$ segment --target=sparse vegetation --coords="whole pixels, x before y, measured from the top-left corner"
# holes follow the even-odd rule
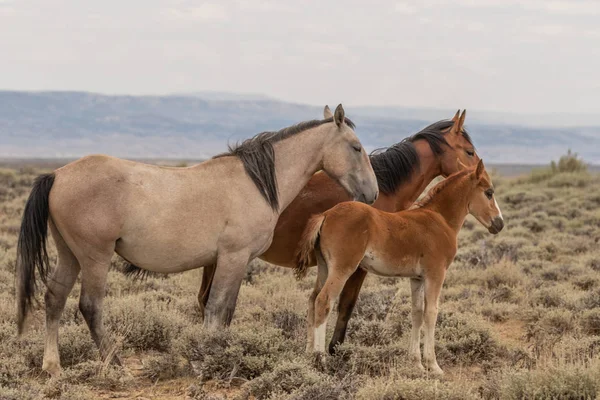
[[[489,235],[476,221],[469,219],[459,238],[459,252],[448,273],[442,294],[437,332],[438,358],[447,375],[438,380],[412,368],[407,355],[410,326],[410,286],[406,280],[368,276],[350,324],[346,343],[338,347],[338,354],[317,359],[304,353],[306,333],[305,318],[307,300],[315,277],[315,270],[302,282],[295,281],[293,271],[256,261],[249,267],[231,329],[214,332],[203,331],[196,302],[201,270],[135,282],[122,275],[117,257],[110,272],[105,317],[124,367],[103,364],[78,309],[78,284],[67,302],[60,329],[61,358],[65,369],[61,378],[50,380],[41,372],[44,338],[44,307],[34,313],[28,333],[17,339],[14,318],[14,273],[20,214],[32,180],[41,171],[0,169],[0,399],[75,399],[106,398],[117,392],[125,398],[274,399],[592,399],[600,395],[600,176],[587,171],[585,163],[571,152],[547,168],[517,179],[494,178],[499,204],[506,219],[506,229],[498,236]],[[43,293],[37,295],[43,306]]]

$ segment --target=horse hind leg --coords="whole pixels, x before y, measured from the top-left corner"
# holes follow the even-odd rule
[[[318,274],[314,289],[309,298],[308,304],[307,321],[307,341],[306,352],[311,352],[314,350],[315,342],[314,320],[315,312],[315,302],[318,295],[322,289],[328,274],[326,262],[317,248],[315,251],[317,262]]]
[[[352,275],[345,284],[340,296],[338,307],[338,316],[333,336],[329,344],[329,353],[334,355],[336,347],[344,342],[346,334],[348,323],[352,315],[353,310],[356,304],[362,285],[367,274],[365,270],[358,268]]]
[[[106,254],[99,257],[90,258],[80,261],[82,273],[81,284],[81,292],[79,306],[81,312],[89,328],[92,338],[99,349],[101,357],[104,360],[111,356],[110,362],[120,365],[119,359],[111,350],[111,344],[103,324],[103,302],[105,295],[107,277],[112,253],[107,251]]]
[[[203,267],[203,273],[200,291],[199,290],[198,297],[199,308],[202,320],[204,320],[205,311],[207,303],[209,298],[210,292],[216,269],[216,265],[212,265]]]
[[[68,296],[72,289],[76,280],[80,270],[80,266],[77,260],[60,235],[52,222],[50,222],[50,227],[56,246],[58,253],[58,261],[55,269],[47,284],[47,290],[45,295],[46,317],[46,337],[42,368],[52,376],[57,376],[61,373],[60,358],[58,348],[58,332],[60,319]]]

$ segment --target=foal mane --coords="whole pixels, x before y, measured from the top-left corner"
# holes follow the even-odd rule
[[[228,151],[212,158],[218,158],[228,156],[237,156],[242,162],[246,172],[258,189],[263,197],[275,212],[279,209],[279,203],[275,165],[275,156],[273,144],[305,131],[333,121],[333,117],[321,120],[314,120],[302,122],[280,130],[276,132],[269,131],[260,133],[251,138],[244,140],[243,142],[228,146]],[[353,129],[355,128],[355,124],[349,119],[345,117],[345,123]]]
[[[430,125],[419,132],[387,148],[377,149],[372,152],[370,156],[370,160],[378,182],[379,190],[385,194],[391,194],[402,184],[409,178],[416,169],[420,168],[420,162],[414,142],[418,140],[425,140],[429,145],[432,151],[437,157],[444,153],[444,146],[450,147],[449,143],[445,140],[445,135],[453,126],[455,122],[451,120],[441,120]],[[472,144],[471,138],[467,131],[463,129],[461,133],[468,142]]]
[[[460,171],[455,173],[444,179],[438,183],[432,188],[428,191],[426,195],[419,201],[415,202],[410,209],[419,208],[425,207],[433,201],[437,194],[444,190],[447,186],[463,177],[468,174],[473,172],[473,169],[464,169]]]

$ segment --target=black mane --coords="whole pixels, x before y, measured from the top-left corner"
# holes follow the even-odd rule
[[[390,147],[376,150],[371,153],[370,158],[372,166],[377,178],[379,189],[383,194],[392,194],[399,185],[403,184],[420,165],[414,142],[418,140],[425,140],[429,145],[433,153],[437,156],[441,155],[444,151],[444,146],[451,147],[446,140],[445,135],[455,123],[451,120],[442,120],[428,126],[414,135],[406,138]],[[470,136],[464,129],[461,134],[468,142],[472,144]]]
[[[237,156],[242,162],[246,172],[259,190],[261,194],[275,212],[279,209],[279,204],[277,182],[275,168],[275,156],[273,144],[280,141],[302,132],[333,121],[333,117],[322,120],[315,120],[303,122],[283,129],[277,132],[266,132],[260,133],[251,138],[244,140],[241,144],[237,143],[229,146],[229,151],[218,155],[212,158],[228,156]],[[346,118],[345,123],[354,130],[355,125],[352,121]]]

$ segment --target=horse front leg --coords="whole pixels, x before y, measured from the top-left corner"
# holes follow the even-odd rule
[[[232,253],[223,253],[218,256],[216,268],[208,294],[208,298],[204,312],[204,327],[211,329],[229,326],[233,317],[241,284],[245,275],[247,265],[249,261],[249,252],[245,249],[244,251]]]
[[[434,375],[443,375],[443,371],[439,366],[436,359],[435,348],[435,329],[438,313],[438,304],[440,294],[445,277],[445,272],[438,272],[435,276],[425,277],[424,288],[424,326],[425,330],[424,339],[424,360],[426,364],[426,368]]]
[[[345,284],[340,296],[338,307],[338,315],[333,336],[329,344],[329,353],[334,355],[336,347],[344,342],[346,334],[348,323],[358,298],[362,285],[367,274],[365,270],[358,268],[352,275]]]

